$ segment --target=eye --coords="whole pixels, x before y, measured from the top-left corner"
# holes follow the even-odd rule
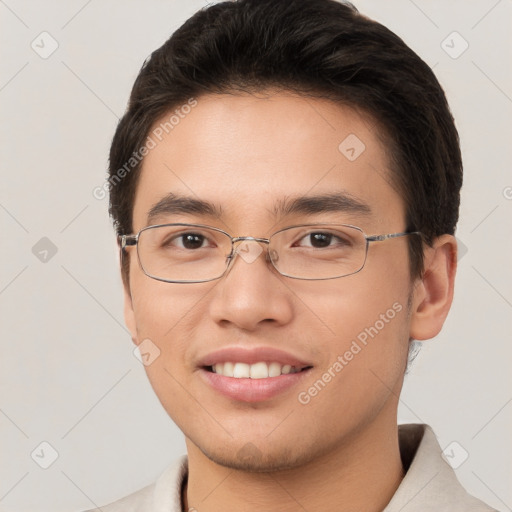
[[[208,239],[203,234],[188,232],[190,233],[183,233],[177,236],[172,237],[167,239],[162,245],[166,247],[172,246],[176,246],[179,248],[187,249],[191,250],[203,248],[208,246]]]
[[[348,241],[341,237],[328,232],[313,232],[309,233],[298,241],[297,245],[308,247],[317,248],[323,248],[335,246],[344,246],[348,245]]]

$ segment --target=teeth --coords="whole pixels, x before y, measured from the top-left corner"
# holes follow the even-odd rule
[[[234,368],[234,364],[230,362],[226,362],[225,364],[224,362],[224,368],[221,368],[222,364],[222,363],[214,366],[219,366],[219,373],[223,371],[224,372],[228,375],[232,376],[233,374]]]
[[[273,362],[268,365],[268,376],[271,377],[275,377],[281,375],[281,366],[278,362]]]
[[[282,375],[283,374],[287,374],[292,373],[291,371],[292,367],[289,365],[284,365],[281,370]]]
[[[265,362],[261,362],[250,365],[243,365],[248,366],[249,370],[250,378],[253,379],[268,378],[269,374],[268,366]],[[236,367],[237,366],[243,363],[237,363]]]
[[[251,365],[243,363],[224,362],[226,363],[218,363],[212,366],[213,373],[214,372],[224,376],[238,378],[244,378],[259,379],[271,377],[276,377],[283,374],[288,374],[300,372],[302,369],[289,365],[282,365],[276,362],[272,362],[268,364],[265,362],[259,362]]]
[[[248,364],[240,363],[236,363],[234,366],[233,373],[233,377],[238,378],[249,378],[250,376],[250,367]]]

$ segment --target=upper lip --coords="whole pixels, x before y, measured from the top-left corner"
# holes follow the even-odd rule
[[[243,348],[239,346],[232,347],[225,347],[210,353],[200,359],[198,364],[200,367],[211,366],[218,363],[231,362],[240,362],[248,364],[254,364],[260,362],[277,362],[283,365],[287,365],[304,368],[312,365],[284,351],[271,347]]]

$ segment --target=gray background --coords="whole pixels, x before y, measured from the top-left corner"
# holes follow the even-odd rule
[[[118,118],[122,115],[132,83],[145,57],[168,38],[174,29],[206,2],[198,0],[150,1],[79,0],[57,1],[0,0],[2,61],[0,82],[1,128],[0,218],[2,242],[0,273],[1,343],[0,435],[2,442],[0,477],[0,511],[79,511],[112,501],[153,481],[173,459],[185,451],[183,436],[164,412],[150,387],[123,322],[121,292],[114,237],[107,214],[107,200],[94,199],[92,189],[103,184],[108,149]],[[468,490],[501,510],[512,510],[512,441],[511,331],[512,285],[512,236],[511,122],[512,106],[510,0],[443,1],[411,0],[355,0],[359,10],[393,29],[434,69],[446,91],[460,131],[465,161],[465,181],[458,236],[463,245],[453,310],[440,337],[425,344],[406,380],[398,420],[431,424],[456,465],[469,456],[455,471]],[[59,46],[50,56],[52,40],[40,32],[47,31]]]

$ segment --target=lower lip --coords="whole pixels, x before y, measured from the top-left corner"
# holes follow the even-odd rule
[[[259,402],[267,400],[287,390],[301,382],[309,373],[311,368],[299,372],[291,374],[284,374],[277,377],[258,379],[227,377],[204,369],[200,369],[200,375],[213,389],[228,397],[239,401],[248,402]]]

